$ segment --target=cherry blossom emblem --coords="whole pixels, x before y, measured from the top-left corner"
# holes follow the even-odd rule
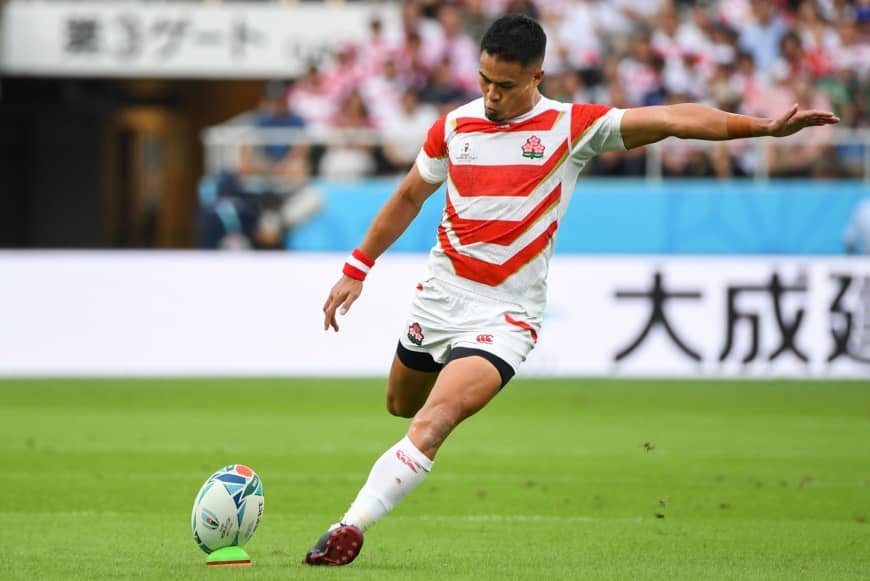
[[[541,143],[541,139],[536,136],[531,136],[522,147],[523,157],[534,159],[539,159],[543,157],[545,148]]]

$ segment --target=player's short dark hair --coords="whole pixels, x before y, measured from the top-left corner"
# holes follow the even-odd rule
[[[482,38],[480,46],[481,52],[486,52],[501,59],[518,62],[524,66],[542,62],[546,51],[546,35],[538,22],[523,14],[510,14],[498,18],[488,29]]]

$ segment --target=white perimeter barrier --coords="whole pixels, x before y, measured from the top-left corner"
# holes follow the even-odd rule
[[[321,311],[327,292],[338,277],[345,255],[329,254],[160,252],[0,252],[0,376],[173,376],[272,375],[383,376],[387,372],[399,334],[405,332],[407,308],[423,270],[425,255],[389,254],[381,258],[366,283],[365,293],[341,323],[341,333],[323,332]],[[519,374],[547,376],[826,377],[848,377],[870,381],[870,260],[855,258],[580,257],[556,255],[550,275],[550,304],[538,345]]]

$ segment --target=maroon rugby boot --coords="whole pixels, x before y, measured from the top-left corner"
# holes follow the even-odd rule
[[[350,564],[360,552],[363,544],[363,535],[361,530],[355,526],[343,524],[326,532],[308,552],[305,557],[303,564],[315,566],[340,566]]]

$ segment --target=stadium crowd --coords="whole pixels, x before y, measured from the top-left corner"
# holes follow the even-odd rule
[[[404,173],[411,166],[431,124],[442,114],[478,95],[479,40],[489,23],[505,12],[523,12],[541,21],[549,38],[542,93],[559,100],[627,107],[692,101],[755,116],[775,117],[797,102],[804,108],[831,110],[841,118],[840,131],[870,127],[870,0],[401,0],[401,29],[390,32],[377,15],[375,3],[364,40],[337,45],[330,59],[312,64],[298,78],[269,82],[263,106],[251,117],[257,127],[286,128],[302,132],[309,144],[260,148],[260,163],[250,164],[251,155],[241,155],[240,180],[267,174],[302,186],[308,178],[349,179]],[[718,143],[666,140],[655,150],[648,148],[598,156],[588,165],[589,176],[643,176],[649,173],[648,157],[655,154],[663,177],[744,177],[760,173],[776,177],[863,177],[866,147],[860,136],[849,142],[834,139],[832,128],[820,126],[782,140],[742,140]],[[256,243],[257,247],[281,247],[282,232],[305,220],[319,206],[309,188],[305,204],[292,206],[299,196],[280,197],[285,228],[269,230],[269,244]],[[341,141],[326,139],[334,129],[353,130],[370,138]],[[212,203],[204,206],[220,237],[227,227]],[[256,217],[252,239],[262,238]]]
[[[335,128],[372,128],[383,136],[383,147],[329,147],[315,159],[317,173],[325,177],[354,177],[403,171],[410,165],[430,123],[460,102],[477,97],[478,38],[491,20],[508,11],[528,13],[543,23],[549,37],[543,92],[553,98],[626,107],[688,101],[701,102],[732,111],[761,116],[775,116],[792,104],[834,111],[843,121],[840,128],[866,128],[870,119],[870,0],[712,0],[708,1],[650,0],[406,0],[401,3],[401,35],[386,35],[380,20],[374,15],[365,41],[337,46],[330,63],[312,64],[306,74],[289,83],[287,105],[313,135]],[[793,177],[863,175],[862,146],[831,144],[831,129],[818,128],[761,153],[741,142],[706,146],[672,140],[662,145],[663,174],[670,176],[738,176],[755,173],[757,163],[766,163],[769,175]],[[600,157],[590,170],[597,175],[642,175],[645,171],[645,150]]]

